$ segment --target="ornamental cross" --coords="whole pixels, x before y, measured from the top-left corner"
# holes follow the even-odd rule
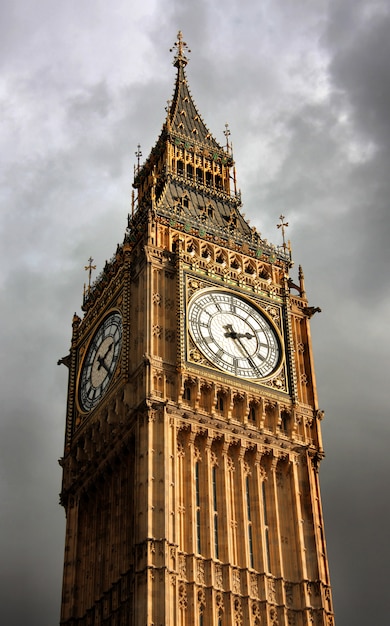
[[[89,272],[88,287],[88,293],[90,292],[91,286],[91,280],[92,270],[94,270],[96,269],[96,265],[92,265],[93,262],[93,258],[91,257],[88,259],[89,265],[85,266],[85,270]]]
[[[282,233],[283,245],[284,250],[286,250],[287,245],[285,241],[285,228],[289,226],[288,222],[284,222],[285,217],[284,215],[280,215],[279,220],[280,218],[281,223],[276,225],[279,230],[280,228],[282,229]]]
[[[180,62],[186,65],[188,61],[184,53],[185,48],[189,54],[192,51],[188,47],[187,43],[183,39],[182,33],[183,32],[179,31],[177,36],[177,40],[173,46],[170,50],[171,53],[176,48],[175,61],[175,65],[180,63]]]

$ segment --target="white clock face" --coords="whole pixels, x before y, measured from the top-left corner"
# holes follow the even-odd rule
[[[107,316],[96,332],[89,346],[82,368],[79,391],[79,398],[81,406],[85,411],[89,411],[94,408],[106,392],[117,365],[122,341],[122,321],[119,313],[113,313]]]
[[[201,352],[214,364],[219,368],[233,375],[248,379],[262,379],[272,374],[279,365],[281,358],[281,349],[277,335],[270,323],[262,313],[244,299],[227,291],[217,290],[206,290],[198,293],[190,301],[188,312],[189,329],[195,343]]]

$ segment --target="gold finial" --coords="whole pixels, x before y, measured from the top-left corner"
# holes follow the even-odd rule
[[[85,270],[89,272],[88,281],[88,294],[90,293],[91,287],[91,280],[92,270],[94,270],[96,269],[96,265],[92,265],[93,262],[93,258],[91,257],[88,259],[89,265],[85,266]],[[86,289],[84,284],[84,294],[85,296]]]
[[[181,65],[184,66],[188,63],[188,59],[184,53],[184,49],[187,49],[188,54],[192,51],[188,47],[187,43],[183,39],[182,33],[183,32],[179,31],[177,36],[177,40],[174,45],[170,50],[172,53],[175,48],[176,50],[174,60],[174,64],[177,68]]]
[[[286,250],[287,246],[286,242],[285,241],[285,228],[289,226],[288,222],[284,222],[285,216],[281,214],[279,218],[281,222],[280,224],[277,224],[277,229],[281,228],[282,230],[283,245],[283,249]]]

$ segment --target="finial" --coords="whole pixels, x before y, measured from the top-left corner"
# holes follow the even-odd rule
[[[281,223],[276,225],[278,229],[280,228],[282,229],[283,247],[284,251],[286,251],[287,245],[285,241],[285,228],[289,226],[288,222],[284,222],[285,217],[284,215],[280,215],[279,220],[280,218]]]
[[[228,123],[225,123],[225,129],[224,134],[226,138],[226,152],[229,154],[231,154],[231,145],[229,142],[229,137],[231,134]]]
[[[298,275],[300,287],[300,294],[302,298],[306,297],[304,275],[301,264],[300,266],[299,264],[299,271]]]
[[[131,218],[135,217],[134,216],[135,208],[135,193],[133,188],[132,192],[131,201]],[[128,216],[128,228],[130,228],[130,216]]]
[[[91,280],[92,270],[94,270],[96,269],[96,265],[92,265],[93,261],[93,258],[91,257],[88,259],[89,265],[85,266],[85,270],[89,272],[88,281],[88,291],[87,289],[88,295],[89,295],[91,288]],[[86,289],[84,284],[84,296],[86,293]]]
[[[188,54],[192,51],[188,47],[187,43],[183,41],[182,31],[178,31],[177,40],[174,45],[170,50],[171,53],[176,47],[176,51],[174,59],[174,66],[179,67],[181,64],[183,67],[188,64],[188,59],[184,53],[184,49],[187,49]]]
[[[140,159],[142,156],[142,152],[140,149],[141,147],[139,143],[137,146],[137,152],[136,150],[135,155],[137,158],[137,171],[136,169],[137,174],[139,173],[140,169]]]

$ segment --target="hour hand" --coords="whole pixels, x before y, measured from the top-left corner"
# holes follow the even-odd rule
[[[107,372],[109,372],[109,368],[105,363],[105,356],[102,356],[98,355],[97,358],[98,363],[99,361],[98,370],[100,370],[102,366]]]
[[[237,332],[233,330],[232,324],[228,324],[223,327],[227,332],[225,333],[225,337],[236,339],[245,338],[249,339],[254,338],[254,335],[248,332],[244,333],[237,333]]]
[[[226,331],[225,333],[225,337],[236,339],[238,337],[236,331],[234,331],[232,325],[230,324],[228,324],[223,327]]]
[[[245,338],[250,339],[255,337],[254,335],[249,333],[250,332],[245,332],[247,333],[236,333],[236,337],[239,338]]]

